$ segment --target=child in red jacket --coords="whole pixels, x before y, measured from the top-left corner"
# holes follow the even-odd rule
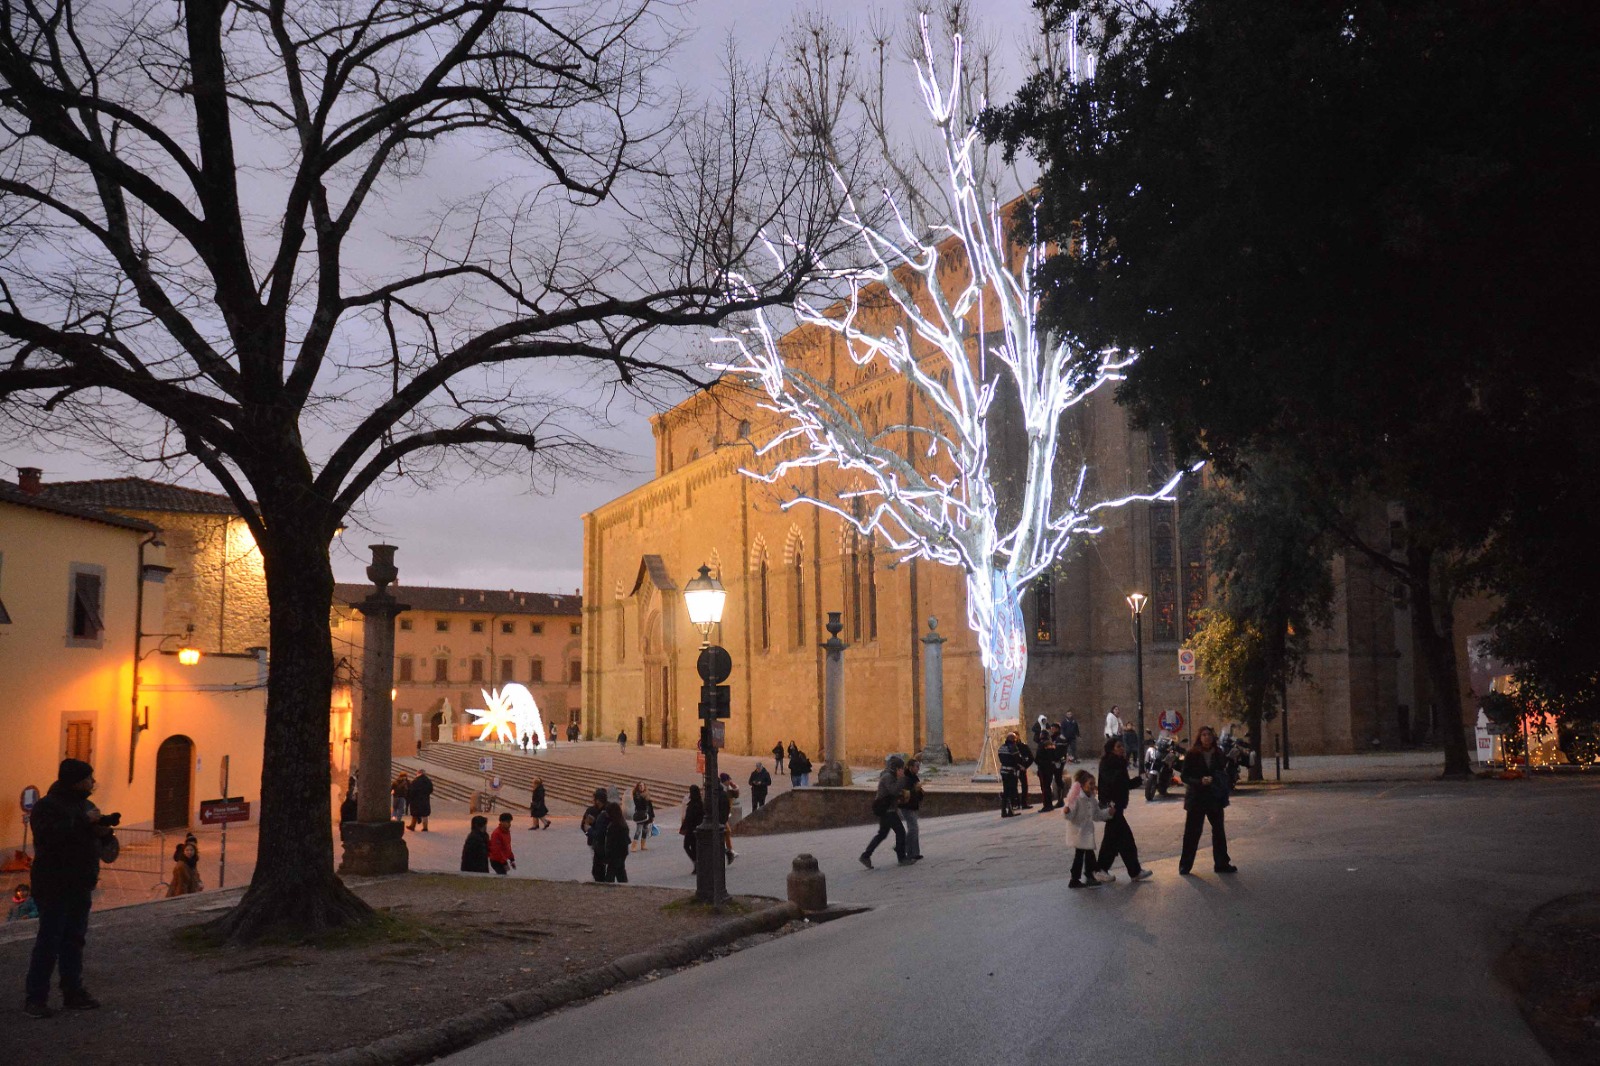
[[[508,868],[515,868],[516,864],[511,842],[511,831],[512,815],[508,812],[500,814],[498,826],[489,836],[489,864],[496,874],[507,875]]]

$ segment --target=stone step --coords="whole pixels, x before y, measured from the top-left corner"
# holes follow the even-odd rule
[[[501,777],[503,785],[513,785],[525,795],[530,793],[534,776],[543,778],[547,798],[587,806],[596,788],[619,788],[625,803],[635,781],[644,780],[658,809],[681,805],[687,796],[687,784],[658,778],[624,775],[611,770],[597,769],[547,757],[493,750],[487,752],[479,746],[449,742],[426,744],[421,758],[426,762],[446,767],[460,774],[482,776],[478,768],[480,755],[488,754],[493,757],[493,772]]]

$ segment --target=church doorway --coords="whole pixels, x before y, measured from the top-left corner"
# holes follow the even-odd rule
[[[644,719],[641,734],[645,742],[657,743],[664,747],[670,746],[672,741],[668,716],[669,699],[668,672],[665,656],[663,622],[661,612],[652,611],[645,623],[643,652],[645,691]]]
[[[156,830],[187,828],[190,824],[191,775],[194,747],[193,742],[185,736],[175,735],[164,740],[158,749],[156,759],[153,825]]]
[[[430,742],[437,742],[440,738],[440,729],[443,723],[443,711],[436,711],[431,716],[428,729]]]

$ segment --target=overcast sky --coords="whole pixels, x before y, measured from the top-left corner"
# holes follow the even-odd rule
[[[362,581],[368,545],[382,541],[397,544],[402,583],[543,591],[574,591],[581,585],[583,513],[644,483],[653,471],[653,449],[647,408],[620,401],[606,414],[616,428],[604,434],[604,441],[627,458],[602,481],[531,485],[517,476],[419,488],[402,484],[369,492],[362,521],[371,529],[352,528],[335,548],[334,567],[339,580]],[[707,71],[717,71],[725,38],[734,35],[747,55],[760,56],[772,49],[796,13],[819,9],[854,26],[864,37],[868,18],[875,9],[899,20],[908,9],[897,3],[874,5],[835,0],[693,0],[685,16],[694,33],[677,56],[678,76],[692,85]],[[114,469],[69,452],[52,451],[25,439],[0,450],[0,464],[42,467],[46,481],[121,476],[131,473],[162,477],[158,471]],[[1004,49],[1014,49],[1034,21],[1028,0],[990,0],[978,6],[985,29]],[[191,486],[214,490],[216,485],[195,479]],[[0,466],[0,473],[14,479],[15,471]]]

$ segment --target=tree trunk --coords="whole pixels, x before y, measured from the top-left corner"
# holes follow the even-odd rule
[[[1438,707],[1439,724],[1445,756],[1444,777],[1467,777],[1471,772],[1461,708],[1461,692],[1457,677],[1453,619],[1453,597],[1444,589],[1434,566],[1435,554],[1433,549],[1412,541],[1407,548],[1408,587],[1412,602],[1411,619],[1414,641],[1425,665],[1431,694]]]
[[[261,547],[269,598],[271,652],[262,776],[258,858],[251,884],[239,904],[215,923],[213,928],[234,942],[251,942],[268,933],[306,934],[370,920],[373,910],[345,887],[335,873],[332,835],[329,718],[334,669],[330,630],[333,578],[322,514],[307,514],[304,505],[273,508],[265,492],[261,504],[267,535]],[[308,484],[303,490],[283,494],[298,501],[313,498]]]

